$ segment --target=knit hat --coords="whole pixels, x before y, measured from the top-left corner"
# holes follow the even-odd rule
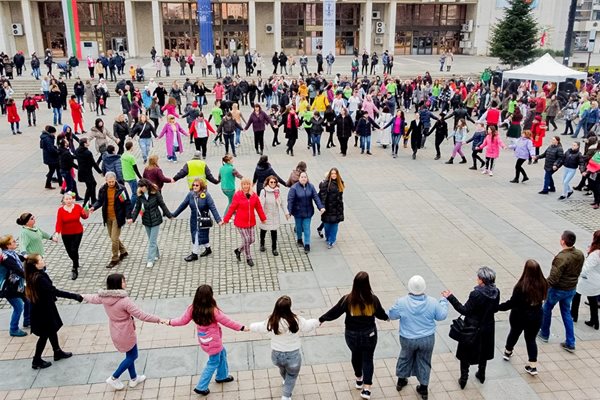
[[[420,295],[424,294],[426,288],[426,284],[424,279],[420,276],[418,275],[414,275],[416,276],[411,277],[409,281],[408,282],[408,287],[409,293],[413,294],[414,295]]]
[[[193,158],[194,159],[201,159],[202,157],[202,153],[199,151],[195,151]]]

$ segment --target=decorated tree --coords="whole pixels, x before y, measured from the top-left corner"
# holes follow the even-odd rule
[[[532,14],[531,5],[531,0],[507,0],[508,5],[505,9],[504,14],[504,18],[497,23],[492,29],[490,41],[490,51],[492,56],[499,57],[502,63],[510,65],[512,67],[525,64],[531,61],[534,57],[534,52],[539,39],[537,23]]]

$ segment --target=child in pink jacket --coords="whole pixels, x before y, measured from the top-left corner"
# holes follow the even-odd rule
[[[220,325],[223,325],[233,330],[240,331],[249,331],[244,326],[230,319],[219,309],[213,296],[213,291],[211,286],[207,285],[200,285],[197,290],[193,302],[186,310],[182,316],[176,319],[169,320],[168,324],[172,326],[180,326],[187,325],[192,319],[196,323],[198,340],[202,350],[206,352],[209,356],[207,364],[201,375],[198,383],[194,389],[195,393],[205,396],[210,393],[208,386],[216,370],[216,383],[222,383],[231,382],[235,379],[229,373],[227,361],[227,354],[222,342],[222,330]]]
[[[486,161],[485,166],[482,171],[482,174],[489,174],[489,176],[493,176],[493,172],[494,160],[498,158],[500,152],[500,148],[507,149],[506,145],[502,141],[498,134],[496,126],[490,125],[487,129],[487,134],[481,146],[476,149],[481,150],[486,147]]]
[[[94,304],[102,304],[109,318],[109,327],[112,341],[118,351],[126,353],[126,357],[112,375],[105,382],[116,390],[122,390],[124,386],[119,377],[125,370],[129,371],[130,378],[129,385],[132,389],[147,378],[143,375],[137,375],[134,363],[138,356],[136,330],[134,318],[147,322],[157,323],[162,322],[167,323],[158,317],[144,312],[129,298],[125,289],[126,285],[125,278],[122,274],[115,273],[107,276],[107,290],[100,290],[97,295],[87,294],[82,295],[86,302]]]

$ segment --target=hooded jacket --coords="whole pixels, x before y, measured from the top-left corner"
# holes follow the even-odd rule
[[[391,320],[400,320],[399,327],[400,336],[407,339],[416,339],[426,337],[434,334],[436,329],[436,325],[435,321],[442,321],[446,319],[448,312],[448,302],[444,297],[437,300],[424,294],[418,295],[408,294],[405,296],[398,298],[393,306],[389,310],[388,315]]]
[[[45,131],[44,130],[40,136],[40,147],[42,150],[43,159],[43,163],[47,165],[55,165],[59,163],[59,157],[58,150],[54,143],[55,143],[55,137],[51,134]]]
[[[102,156],[102,169],[103,175],[110,171],[115,173],[118,181],[123,183],[123,176],[122,169],[121,156],[117,154],[104,153]]]

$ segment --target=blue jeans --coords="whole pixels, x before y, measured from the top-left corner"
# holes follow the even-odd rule
[[[311,143],[313,154],[313,156],[316,155],[317,150],[320,154],[320,147],[321,135],[319,134],[320,135],[311,134]]]
[[[148,238],[148,247],[147,262],[154,262],[155,258],[159,257],[159,251],[157,243],[158,233],[159,233],[160,225],[152,227],[145,226],[146,231]]]
[[[280,374],[284,381],[282,391],[282,396],[287,397],[291,397],[301,366],[302,360],[301,355],[299,350],[284,352],[273,350],[271,357],[273,364],[279,368]]]
[[[223,134],[223,136],[225,144],[225,149],[226,153],[229,153],[229,149],[231,146],[231,151],[234,156],[236,155],[234,140],[234,133],[229,133],[231,134]]]
[[[136,203],[137,199],[137,189],[138,185],[137,184],[137,180],[133,179],[135,180],[130,180],[126,181],[130,187],[132,195],[131,196],[131,203],[132,207],[134,207]]]
[[[295,221],[295,227],[297,239],[298,240],[304,239],[303,240],[304,245],[310,245],[310,234],[311,218],[306,218],[294,217]]]
[[[173,145],[172,152],[172,154],[167,154],[167,158],[168,160],[177,161],[177,154],[179,147],[175,145]],[[174,140],[176,140],[175,138]]]
[[[365,151],[370,151],[371,143],[371,137],[370,135],[368,136],[360,136],[360,144],[361,152]]]
[[[223,348],[222,351],[217,354],[209,356],[208,362],[200,377],[198,384],[196,385],[196,389],[203,391],[207,390],[212,377],[216,370],[216,380],[223,380],[229,376],[229,373],[227,361],[227,353],[225,348]]]
[[[55,108],[53,107],[53,125],[62,124],[62,108],[58,107],[59,108]]]
[[[576,172],[577,168],[570,168],[564,167],[563,184],[563,196],[567,196],[572,190],[570,186],[570,182],[574,176]]]
[[[339,223],[324,223],[324,225],[325,237],[328,244],[332,245],[336,242],[337,238]]]
[[[17,297],[16,297],[6,299],[13,308],[12,315],[10,321],[9,332],[17,332],[19,329],[19,322],[22,313],[23,315],[23,326],[30,326],[30,303],[26,300]]]
[[[148,157],[150,150],[152,146],[152,139],[150,138],[139,138],[139,143],[144,163],[147,162]]]
[[[582,128],[586,126],[586,121],[582,120],[580,120],[577,125],[574,133],[572,136],[573,138],[577,138],[581,129]],[[584,132],[585,134],[585,130],[584,128]]]
[[[545,171],[544,178],[544,182],[543,191],[555,190],[555,187],[552,175],[556,171]]]
[[[135,361],[138,357],[137,343],[133,348],[126,352],[126,357],[121,363],[113,374],[113,378],[118,379],[127,369],[131,379],[136,379],[137,375],[135,368]]]
[[[550,330],[552,311],[555,305],[559,303],[561,313],[561,317],[565,328],[566,340],[566,345],[573,347],[575,346],[575,341],[573,321],[571,314],[571,303],[576,291],[575,289],[569,290],[557,290],[559,289],[549,288],[547,298],[543,306],[543,316],[541,328],[539,333],[543,338],[548,338],[550,334]]]
[[[373,381],[372,380],[374,370],[373,357],[377,342],[378,337],[376,328],[359,331],[345,331],[345,337],[346,343],[351,352],[351,362],[356,379],[362,377],[364,385],[372,385]]]
[[[241,129],[237,128],[236,127],[235,134],[235,144],[238,145],[241,143]]]
[[[32,76],[35,77],[36,80],[39,80],[41,74],[40,72],[40,68],[34,68],[32,71]]]

